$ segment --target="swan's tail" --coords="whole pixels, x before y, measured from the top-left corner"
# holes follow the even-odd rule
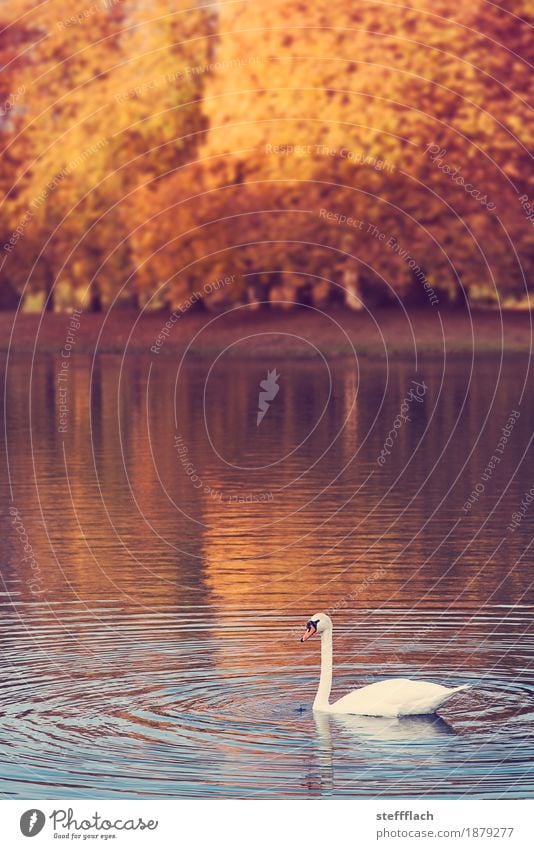
[[[465,684],[454,688],[452,688],[444,695],[440,701],[440,705],[442,704],[455,694],[466,689],[470,689],[471,685],[469,684]]]
[[[431,711],[436,710],[449,701],[449,699],[457,693],[459,693],[463,690],[468,690],[471,685],[469,684],[460,684],[460,687],[453,687],[449,690],[445,690],[445,692],[441,692],[430,706]]]
[[[444,705],[452,696],[461,691],[468,689],[471,685],[460,685],[460,686],[446,690],[435,697],[427,706],[427,712],[430,713],[434,712]]]

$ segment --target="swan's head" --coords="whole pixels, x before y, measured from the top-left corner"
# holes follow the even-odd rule
[[[318,613],[310,618],[306,625],[306,630],[300,641],[304,642],[316,634],[322,635],[325,632],[332,629],[332,621],[329,616],[324,613]]]

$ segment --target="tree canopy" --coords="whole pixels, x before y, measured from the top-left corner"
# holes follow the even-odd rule
[[[443,0],[415,0],[397,5],[379,2],[294,2],[203,4],[108,0],[75,12],[65,0],[53,0],[36,8],[27,0],[4,3],[0,53],[6,72],[2,92],[5,102],[19,89],[25,92],[1,119],[4,154],[1,170],[4,256],[2,283],[22,291],[46,291],[50,304],[84,297],[97,309],[117,298],[138,305],[177,305],[206,281],[236,272],[237,282],[205,300],[343,301],[352,306],[407,300],[493,298],[524,292],[532,271],[534,232],[525,210],[533,135],[531,112],[534,13],[525,0],[511,0],[506,9],[482,0],[454,10]]]

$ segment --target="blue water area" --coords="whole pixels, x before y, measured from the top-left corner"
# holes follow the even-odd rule
[[[291,363],[241,359],[233,353],[209,362],[105,355],[73,358],[62,398],[57,391],[58,358],[12,358],[4,363],[3,466],[0,484],[2,535],[0,647],[0,791],[4,798],[239,798],[274,799],[337,797],[525,798],[534,795],[532,748],[534,708],[531,565],[534,509],[525,495],[534,484],[534,468],[530,460],[534,407],[526,360],[407,363],[333,360],[319,355]],[[314,714],[311,708],[319,676],[319,638],[298,642],[307,619],[323,609],[334,619],[334,697],[383,678],[404,677],[472,688],[455,696],[436,716],[395,719]],[[258,424],[260,384],[276,366],[278,389]]]

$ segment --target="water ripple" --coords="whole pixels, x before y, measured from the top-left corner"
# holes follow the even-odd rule
[[[349,657],[351,630],[340,633],[335,686],[336,695],[381,678],[410,675],[451,684],[471,683],[473,689],[456,697],[438,717],[390,719],[351,716],[329,717],[312,713],[311,704],[317,683],[318,646],[307,652],[294,640],[291,618],[263,616],[259,623],[249,616],[239,627],[234,617],[223,617],[216,624],[198,614],[179,623],[167,614],[122,616],[110,607],[90,612],[69,607],[69,637],[65,636],[60,617],[47,621],[42,610],[32,611],[10,636],[18,643],[17,667],[2,671],[2,738],[0,760],[3,779],[9,783],[10,795],[45,797],[53,794],[72,798],[86,794],[96,797],[149,795],[163,798],[201,795],[298,798],[325,795],[345,796],[468,795],[486,797],[523,795],[534,787],[531,760],[534,707],[534,676],[514,667],[528,647],[524,639],[519,646],[504,628],[498,646],[494,637],[481,652],[479,639],[484,628],[498,634],[503,612],[489,611],[479,616],[461,644],[464,657],[470,642],[478,651],[475,664],[466,669],[439,666],[440,651],[449,644],[462,614],[457,611],[442,622],[442,631],[425,644],[407,645],[402,612],[381,613],[380,630],[391,632],[384,650],[397,658],[382,675],[369,661]],[[353,611],[362,623],[357,636],[362,645],[377,636],[372,612]],[[506,665],[495,667],[492,660],[506,651],[510,658]],[[516,625],[521,631],[530,614],[516,612]],[[423,672],[421,656],[434,662]],[[282,635],[280,640],[265,639],[265,633]]]

